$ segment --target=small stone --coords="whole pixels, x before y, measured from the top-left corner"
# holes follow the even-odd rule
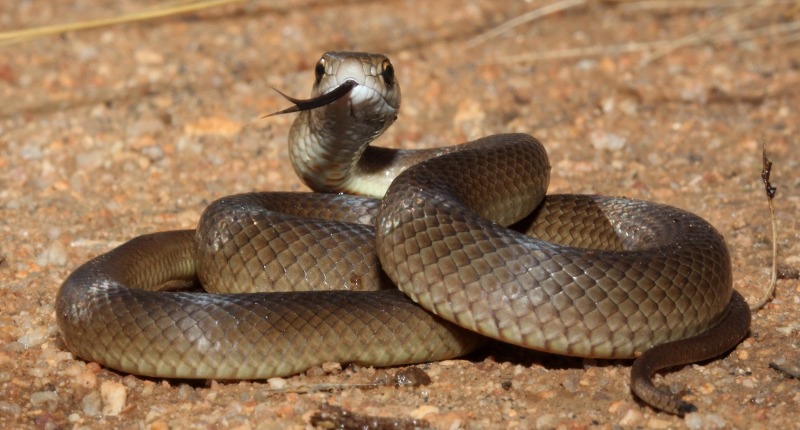
[[[29,373],[27,374],[35,379],[41,379],[45,377],[50,371],[50,369],[46,367],[35,367],[28,369],[27,373]]]
[[[196,390],[191,386],[187,384],[181,384],[178,388],[178,394],[179,398],[187,400],[194,400],[199,399],[199,395],[198,395]]]
[[[242,123],[228,118],[220,117],[203,117],[195,122],[186,124],[184,127],[184,132],[188,135],[192,136],[203,135],[228,136],[238,135],[244,126]]]
[[[421,369],[417,367],[410,367],[398,371],[395,375],[395,380],[398,385],[418,386],[423,385],[427,385],[432,382],[431,378]]]
[[[626,427],[631,427],[640,425],[643,419],[642,413],[637,409],[629,409],[622,418],[619,422],[620,425]]]
[[[86,368],[76,376],[75,381],[76,384],[84,388],[94,388],[97,384],[97,379],[96,372],[88,368]]]
[[[459,414],[452,412],[448,413],[427,415],[425,419],[430,424],[431,428],[437,429],[456,430],[463,428],[463,418]]]
[[[325,372],[321,367],[317,366],[312,366],[306,371],[306,375],[312,377],[316,377],[325,375]]]
[[[93,45],[86,43],[75,41],[72,47],[76,55],[81,61],[85,61],[92,60],[96,58],[99,52],[97,47]]]
[[[22,411],[20,406],[10,402],[0,401],[0,412],[5,414],[9,414],[12,416],[19,414]]]
[[[134,58],[136,62],[141,64],[148,65],[156,65],[164,63],[164,58],[162,54],[153,50],[145,49],[139,49],[134,52]]]
[[[713,413],[708,413],[704,415],[707,428],[723,428],[727,427],[726,421],[720,415]]]
[[[164,421],[158,420],[160,421],[155,421],[150,424],[149,429],[150,430],[167,430],[169,429],[169,425]]]
[[[126,375],[126,376],[122,378],[121,382],[129,389],[133,389],[137,388],[138,385],[140,380],[135,376],[133,375]]]
[[[607,97],[600,100],[600,108],[604,113],[608,113],[613,112],[616,106],[616,100],[612,97]]]
[[[599,130],[596,130],[591,132],[589,136],[592,145],[597,149],[602,149],[616,151],[625,147],[627,139],[620,135]]]
[[[709,383],[705,383],[698,388],[698,391],[703,394],[708,395],[712,394],[715,390],[715,388],[713,384]]]
[[[53,391],[42,391],[31,394],[30,400],[32,405],[37,408],[42,408],[46,406],[49,410],[54,410],[58,403],[58,398],[57,394]]]
[[[28,327],[25,334],[24,334],[16,340],[26,349],[29,349],[40,345],[46,340],[47,336],[47,328],[38,326]]]
[[[686,428],[693,430],[706,429],[725,428],[726,424],[724,419],[720,416],[716,414],[706,414],[698,412],[694,412],[686,415],[682,421],[686,424]]]
[[[576,393],[581,389],[579,384],[580,380],[580,376],[576,374],[568,374],[561,383],[567,392],[572,393]]]
[[[616,412],[620,410],[623,405],[626,405],[626,402],[622,400],[617,400],[612,402],[607,411],[611,414],[615,414]]]
[[[287,384],[285,379],[277,377],[274,378],[270,378],[266,381],[268,382],[270,388],[276,390],[284,390]]]
[[[414,419],[423,419],[426,415],[435,414],[439,413],[439,408],[435,406],[431,405],[423,405],[414,410],[409,413],[409,416]]]
[[[322,364],[322,370],[329,374],[337,374],[341,372],[342,368],[340,363],[336,362],[327,362]]]
[[[41,266],[51,266],[49,265],[61,266],[65,265],[67,261],[67,252],[63,245],[58,241],[52,241],[50,244],[37,258],[36,263]]]
[[[96,391],[92,391],[82,398],[81,402],[83,407],[83,411],[86,416],[99,416],[101,411],[101,399],[100,394]]]
[[[376,371],[371,379],[370,383],[376,385],[390,385],[394,383],[394,377],[387,371],[383,369],[378,369]]]
[[[121,412],[125,405],[127,397],[127,388],[120,383],[112,381],[104,381],[100,387],[100,391],[103,405],[102,414],[106,416],[110,415],[115,416]]]
[[[159,146],[148,146],[141,149],[141,153],[146,157],[152,161],[157,161],[163,159],[165,155],[163,149]]]
[[[557,416],[553,414],[545,413],[537,418],[535,424],[535,428],[540,430],[551,429],[555,429],[558,423],[558,419]]]
[[[688,429],[693,430],[698,430],[702,428],[703,422],[702,417],[700,413],[695,412],[687,414],[684,418],[684,422]]]
[[[658,418],[652,417],[647,420],[646,427],[650,429],[666,429],[671,428],[673,422],[665,420]]]

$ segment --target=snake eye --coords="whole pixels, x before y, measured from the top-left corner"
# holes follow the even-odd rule
[[[316,80],[318,81],[324,76],[325,72],[325,61],[324,59],[320,59],[316,65],[315,68],[315,72]]]
[[[382,64],[382,68],[381,75],[383,77],[384,81],[387,86],[392,86],[395,81],[394,68],[389,60],[384,60]]]

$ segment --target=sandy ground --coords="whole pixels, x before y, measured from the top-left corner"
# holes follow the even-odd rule
[[[0,47],[0,356],[0,428],[238,428],[309,428],[313,415],[329,404],[370,416],[390,417],[383,424],[430,426],[439,429],[799,428],[800,382],[769,366],[797,367],[800,339],[799,202],[800,46],[797,36],[779,32],[799,19],[797,5],[634,9],[653,2],[594,3],[513,28],[485,41],[473,38],[546,2],[410,1],[254,2],[183,16],[41,38]],[[736,288],[752,301],[766,287],[770,260],[769,224],[762,184],[760,142],[766,142],[773,162],[782,274],[775,300],[755,314],[750,336],[727,356],[659,376],[658,383],[686,394],[701,410],[683,419],[656,412],[635,401],[628,388],[629,363],[566,359],[541,354],[523,357],[490,348],[465,359],[417,366],[433,380],[426,386],[365,386],[397,370],[328,366],[289,378],[267,382],[190,383],[137,378],[85,363],[64,350],[55,323],[53,302],[61,281],[79,264],[138,234],[194,226],[204,206],[219,196],[253,190],[304,190],[288,164],[285,142],[292,117],[259,118],[288,105],[270,87],[301,97],[308,95],[314,63],[322,52],[333,49],[384,52],[392,57],[405,97],[400,119],[379,144],[396,147],[434,147],[501,132],[531,132],[547,145],[553,167],[550,191],[620,195],[657,201],[684,208],[705,217],[725,235],[732,253]],[[0,6],[0,28],[7,30],[121,15],[159,2],[85,0],[80,2],[7,2]],[[644,63],[644,54],[611,49],[631,42],[676,41],[700,30],[703,42],[668,50]]]

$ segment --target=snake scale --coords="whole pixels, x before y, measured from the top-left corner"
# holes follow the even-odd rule
[[[373,147],[369,145],[396,120],[401,94],[391,61],[379,54],[328,52],[317,62],[311,100],[288,98],[295,106],[277,113],[299,112],[289,133],[290,157],[298,176],[317,193],[250,193],[221,198],[207,207],[196,229],[142,235],[82,265],[65,280],[57,296],[57,321],[66,347],[78,356],[124,372],[159,377],[182,378],[256,379],[295,374],[325,362],[351,362],[382,367],[457,357],[481,345],[484,336],[533,349],[572,356],[603,358],[637,358],[632,369],[632,392],[653,407],[682,416],[696,407],[655,387],[650,378],[658,369],[712,358],[734,347],[749,331],[750,313],[742,297],[732,289],[731,261],[723,238],[712,226],[696,215],[668,206],[629,199],[583,195],[545,195],[551,169],[546,152],[537,139],[525,134],[493,135],[460,145],[417,151]],[[188,283],[201,284],[208,292],[170,291]]]

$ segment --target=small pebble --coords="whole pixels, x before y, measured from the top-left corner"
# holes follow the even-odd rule
[[[421,369],[417,367],[410,367],[398,371],[395,375],[395,380],[398,385],[418,386],[423,385],[427,385],[432,382],[431,378]]]
[[[41,391],[31,394],[30,399],[32,405],[37,408],[42,408],[46,407],[50,410],[54,410],[58,403],[58,397],[55,391]]]
[[[620,135],[599,130],[590,132],[589,136],[592,146],[597,149],[613,150],[613,151],[622,149],[627,144],[627,139]]]
[[[36,263],[42,267],[51,265],[58,266],[62,266],[66,264],[67,260],[67,251],[60,241],[53,241],[37,258]]]
[[[553,414],[546,413],[536,418],[535,424],[535,428],[539,430],[543,430],[556,428],[557,423],[558,425],[558,420],[557,416]]]
[[[426,415],[439,413],[439,408],[435,406],[431,405],[423,405],[414,410],[409,413],[409,416],[414,419],[423,419]]]
[[[83,397],[81,401],[82,405],[82,410],[86,416],[99,416],[101,412],[101,399],[100,394],[96,391],[92,391]]]
[[[267,381],[269,385],[270,388],[276,390],[281,390],[285,388],[287,384],[285,379],[283,378],[276,377],[274,378],[269,378]]]
[[[371,379],[371,383],[377,385],[389,385],[393,384],[394,380],[393,376],[387,371],[383,369],[378,369],[374,374]]]
[[[580,389],[580,375],[573,373],[567,375],[561,383],[567,392],[572,393],[577,393]]]
[[[646,421],[646,427],[649,429],[666,429],[671,428],[672,424],[671,421],[658,418],[652,417]]]
[[[18,415],[21,411],[21,407],[18,405],[10,402],[0,401],[0,412],[11,415]]]
[[[97,377],[95,372],[88,368],[86,368],[78,374],[75,378],[75,383],[80,386],[84,388],[94,388],[97,384]]]
[[[169,429],[169,425],[164,421],[158,420],[160,421],[155,421],[151,423],[148,429],[151,430],[167,430]]]
[[[48,332],[45,327],[37,326],[28,328],[25,334],[24,334],[16,340],[26,349],[29,349],[40,345],[46,340]]]
[[[327,362],[322,364],[322,370],[330,374],[337,374],[341,372],[342,370],[341,363],[335,362]]]
[[[136,62],[145,65],[158,65],[164,63],[164,58],[162,54],[156,51],[148,49],[141,48],[134,51],[134,58]]]
[[[424,420],[430,423],[431,428],[437,429],[454,430],[460,429],[464,427],[464,418],[457,413],[453,412],[448,413],[438,414],[431,414],[426,416]]]
[[[637,409],[629,409],[622,418],[619,422],[620,426],[629,427],[636,426],[640,425],[643,419],[642,413]]]
[[[317,366],[312,366],[306,371],[306,375],[312,377],[316,377],[325,375],[326,373],[321,367]]]
[[[102,409],[102,413],[105,417],[109,415],[114,416],[118,415],[124,407],[127,399],[127,388],[120,383],[112,381],[105,381],[101,383],[100,390],[103,405]]]
[[[720,415],[712,413],[690,413],[685,416],[684,421],[687,427],[692,430],[726,428],[726,422]]]

